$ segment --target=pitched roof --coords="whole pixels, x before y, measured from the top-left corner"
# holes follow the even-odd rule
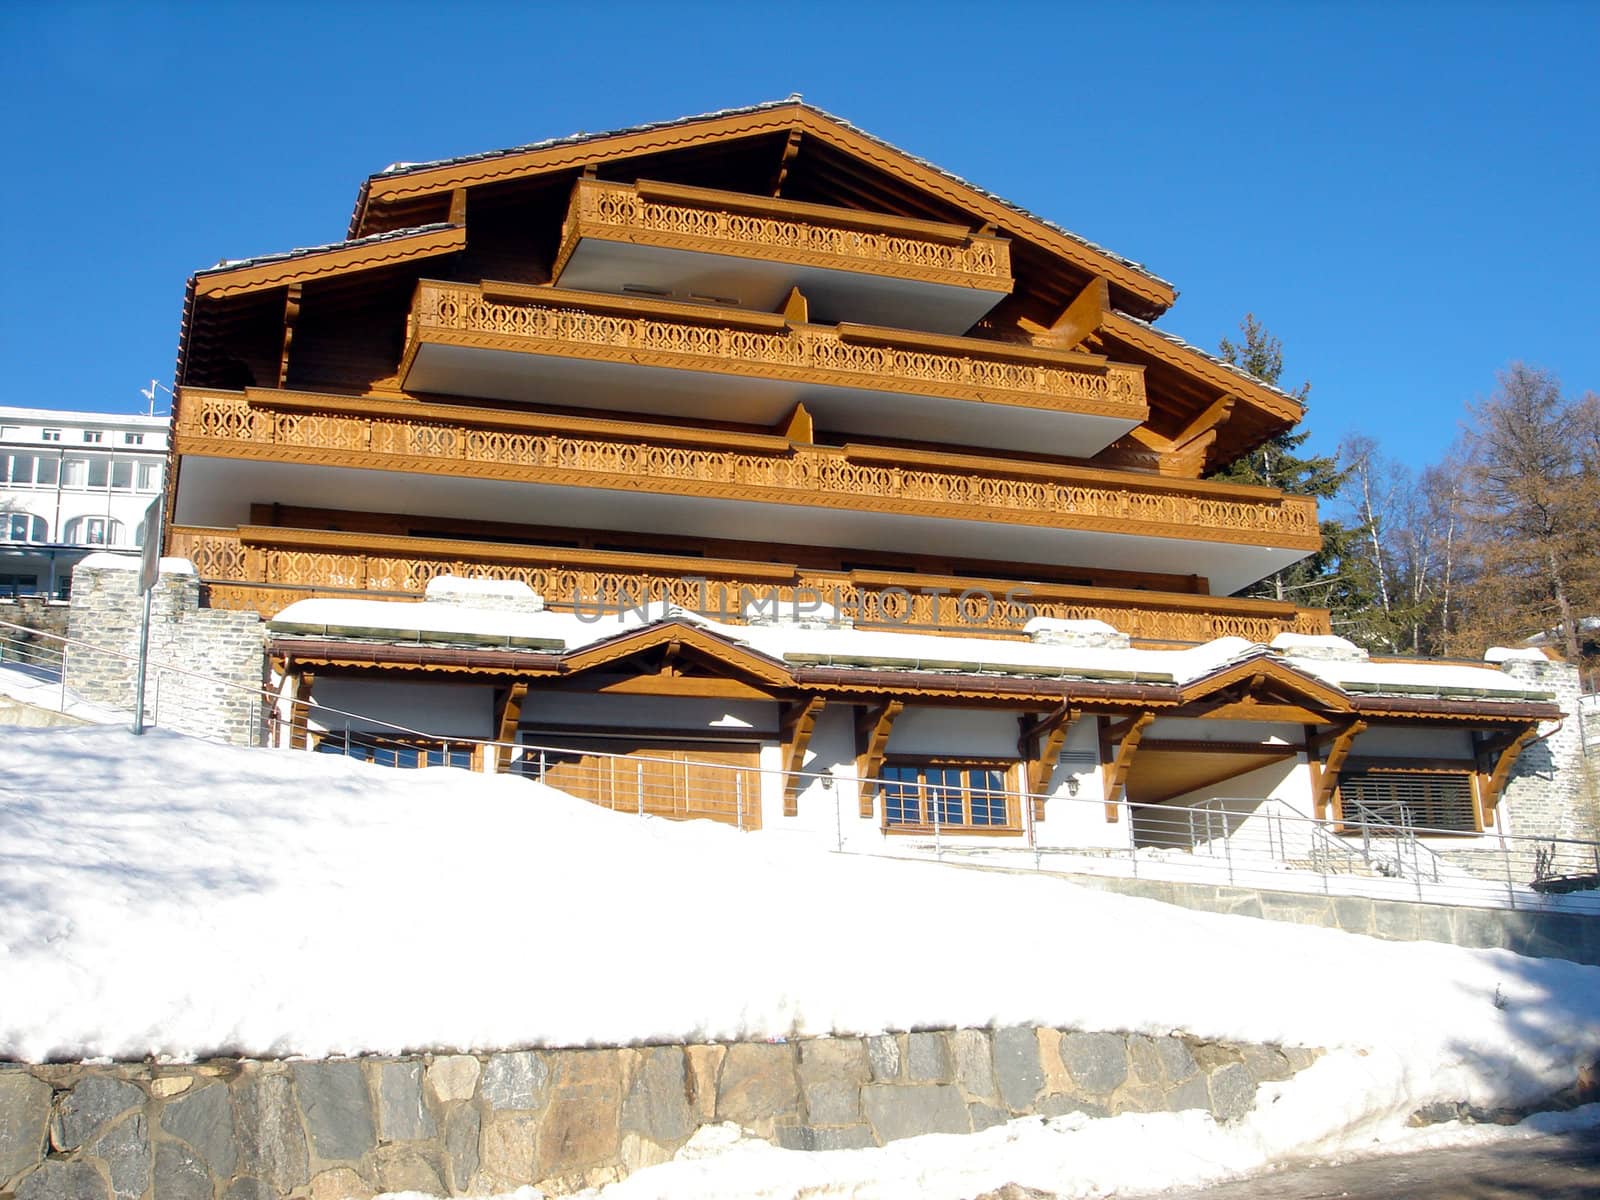
[[[374,188],[386,182],[435,171],[562,148],[748,116],[794,110],[865,141],[902,160],[932,174],[967,193],[1006,210],[1022,220],[1055,234],[1139,277],[1158,291],[1169,293],[1160,307],[1168,307],[1177,294],[1175,286],[1143,265],[1098,244],[921,157],[911,153],[815,105],[808,104],[795,95],[787,98],[599,132],[582,132],[501,149],[429,161],[395,163],[368,177],[361,187],[351,219],[350,235],[359,233]]]

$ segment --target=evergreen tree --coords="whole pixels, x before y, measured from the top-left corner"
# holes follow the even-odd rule
[[[1361,610],[1370,593],[1357,572],[1341,570],[1357,531],[1325,516],[1320,522],[1323,547],[1313,555],[1279,571],[1238,594],[1287,601],[1308,607],[1332,608],[1336,627],[1348,624],[1348,615]],[[1309,432],[1289,430],[1274,435],[1249,453],[1211,476],[1218,480],[1269,487],[1293,495],[1309,496],[1325,502],[1337,495],[1346,476],[1332,456],[1303,456],[1298,452],[1309,436]],[[1249,313],[1240,324],[1241,341],[1223,338],[1218,349],[1223,360],[1272,386],[1278,386],[1283,370],[1282,343]],[[1304,405],[1310,392],[1310,383],[1303,383],[1291,394]]]

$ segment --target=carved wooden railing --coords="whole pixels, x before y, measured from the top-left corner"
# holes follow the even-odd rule
[[[627,184],[583,179],[575,186],[552,275],[557,278],[581,239],[587,237],[823,268],[851,270],[941,284],[1007,291],[1011,285],[1009,243],[1002,238],[973,234],[961,226],[645,181]]]
[[[336,532],[253,527],[239,531],[181,527],[171,529],[167,553],[190,559],[207,585],[212,607],[253,609],[269,617],[298,598],[359,592],[413,597],[424,593],[429,580],[443,574],[516,580],[527,584],[554,608],[574,609],[597,620],[621,610],[669,602],[720,620],[738,622],[752,600],[804,608],[825,603],[851,616],[858,625],[969,635],[1016,635],[1032,616],[1104,621],[1139,641],[1174,644],[1203,642],[1226,635],[1266,643],[1279,632],[1329,633],[1328,613],[1265,601],[976,579],[805,570],[782,564],[760,564]]]
[[[1085,468],[1044,467],[1012,461],[864,446],[830,447],[792,444],[781,438],[481,410],[429,408],[414,402],[184,389],[177,416],[178,451],[504,479],[524,482],[801,505],[1311,550],[1320,545],[1314,500],[1250,488]]]
[[[1013,344],[853,325],[791,324],[779,315],[512,284],[455,284],[424,280],[417,286],[400,373],[404,379],[424,342],[790,381],[811,385],[949,398],[1141,421],[1148,414],[1142,370],[1086,355]]]

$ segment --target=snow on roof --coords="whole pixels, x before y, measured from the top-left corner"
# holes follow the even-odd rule
[[[1132,323],[1136,324],[1175,346],[1201,356],[1243,380],[1280,396],[1303,408],[1306,402],[1278,385],[1270,383],[1211,352],[1204,349],[1169,331],[1131,314],[1119,311],[1118,315]]]
[[[585,142],[670,128],[700,121],[739,116],[796,105],[803,107],[836,124],[1010,210],[1025,219],[1044,226],[1175,291],[1175,286],[1145,266],[1002,197],[928,160],[907,151],[824,109],[791,96],[787,98],[728,108],[663,121],[651,122],[600,132],[579,132],[563,137],[554,137],[512,147],[422,162],[397,162],[374,174],[372,180]]]
[[[193,274],[197,277],[225,271],[231,271],[319,254],[397,240],[424,233],[434,232],[452,228],[449,223],[431,223],[423,225],[404,228],[341,241],[236,259],[224,259],[212,266],[196,270]]]
[[[1184,685],[1249,658],[1275,654],[1271,648],[1233,636],[1178,650],[1127,648],[820,625],[809,621],[736,625],[723,623],[676,606],[655,604],[633,610],[512,612],[425,601],[310,599],[292,604],[267,624],[273,634],[408,644],[418,642],[572,651],[669,620],[688,622],[733,643],[792,666],[1056,678]],[[1280,653],[1281,661],[1309,676],[1349,692],[1496,700],[1550,699],[1549,692],[1533,690],[1497,670],[1446,663],[1372,662]],[[1317,649],[1330,638],[1307,638],[1305,644]]]
[[[1496,670],[1448,663],[1376,662],[1343,661],[1287,656],[1284,660],[1304,673],[1314,676],[1347,692],[1428,696],[1453,699],[1523,700],[1548,700],[1554,697],[1549,691],[1528,689],[1524,683]]]
[[[1345,638],[1329,635],[1311,635],[1288,632],[1283,632],[1274,637],[1270,644],[1271,648],[1291,656],[1339,661],[1367,661],[1370,657],[1367,651]]]
[[[1543,650],[1531,647],[1489,647],[1483,658],[1487,662],[1496,664],[1511,661],[1523,661],[1550,662],[1549,657]]]
[[[32,408],[11,406],[0,406],[0,417],[11,417],[27,420],[41,420],[47,423],[129,425],[147,428],[165,428],[170,422],[170,417],[138,414]],[[125,447],[118,447],[119,452],[124,451]],[[131,448],[126,451],[131,452],[139,448]]]

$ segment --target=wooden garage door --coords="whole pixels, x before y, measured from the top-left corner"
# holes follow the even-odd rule
[[[542,762],[544,780],[552,786],[599,805],[620,811],[639,812],[677,819],[711,819],[753,830],[760,827],[760,786],[758,745],[738,742],[673,742],[639,738],[610,737],[576,739],[531,731],[524,736],[524,772],[538,778]]]

